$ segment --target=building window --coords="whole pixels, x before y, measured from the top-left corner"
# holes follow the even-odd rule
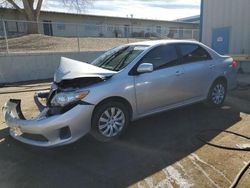
[[[161,26],[156,26],[156,32],[159,34],[161,34]]]
[[[100,32],[102,31],[102,25],[101,24],[97,24],[96,26],[96,30]]]
[[[93,24],[87,24],[89,25],[85,25],[85,30],[88,31],[94,31],[98,30],[98,26]]]
[[[113,31],[114,29],[115,28],[111,25],[108,25],[107,30],[108,31]]]
[[[57,25],[57,30],[62,31],[64,31],[66,27],[64,23],[60,23],[58,24]]]

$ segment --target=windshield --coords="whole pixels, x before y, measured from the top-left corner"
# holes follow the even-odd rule
[[[114,71],[119,71],[126,67],[129,64],[139,55],[149,46],[143,45],[132,45],[130,46],[122,46],[114,48],[108,51],[91,63],[93,65],[106,69]]]

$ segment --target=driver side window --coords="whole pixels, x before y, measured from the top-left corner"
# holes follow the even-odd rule
[[[179,61],[175,45],[165,45],[163,46],[159,46],[153,49],[146,54],[141,61],[141,63],[151,63],[153,64],[154,70],[170,67],[177,65]]]

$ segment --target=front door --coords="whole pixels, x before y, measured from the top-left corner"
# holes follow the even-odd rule
[[[53,36],[53,32],[52,25],[50,20],[43,20],[43,22],[44,34],[49,36]]]
[[[182,80],[183,72],[182,67],[179,63],[179,58],[177,54],[175,45],[166,45],[162,46],[159,46],[153,49],[148,53],[144,57],[139,63],[152,63],[154,67],[154,71],[150,73],[146,73],[134,76],[135,82],[136,95],[137,105],[137,110],[139,114],[144,114],[149,113],[167,106],[174,104],[183,100],[182,84]]]
[[[213,29],[212,38],[212,48],[217,52],[222,55],[228,54],[229,52],[230,35],[230,29],[229,27],[225,27],[223,28],[219,28]]]
[[[124,37],[129,37],[130,29],[129,30],[129,25],[124,25]]]

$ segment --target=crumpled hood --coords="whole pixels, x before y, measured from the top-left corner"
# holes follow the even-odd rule
[[[92,77],[97,77],[104,78],[110,76],[111,76],[117,72],[113,71],[112,71],[95,66],[84,62],[78,61],[63,57],[61,57],[60,65],[59,66],[54,75],[54,81],[58,83],[62,81],[63,80],[68,80],[77,78]]]

